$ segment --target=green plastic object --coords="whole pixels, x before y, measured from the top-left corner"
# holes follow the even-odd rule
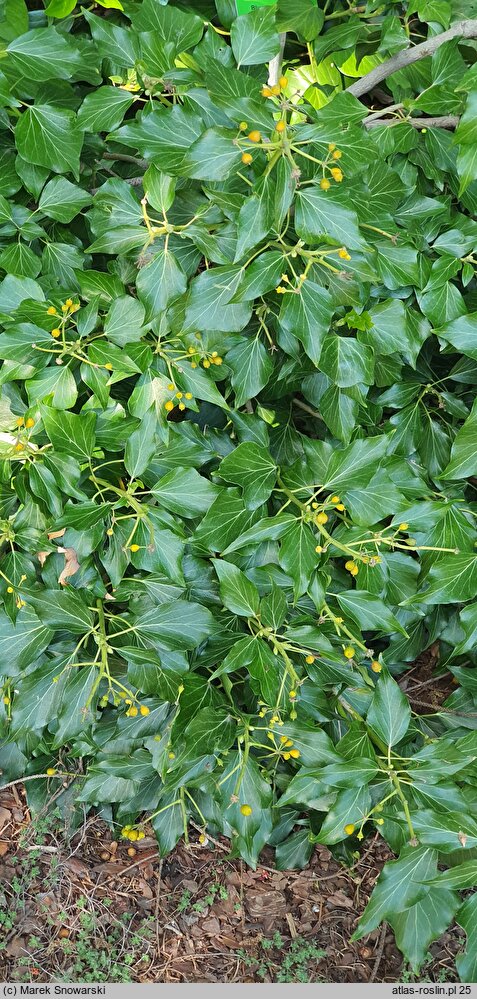
[[[236,0],[237,14],[240,15],[249,13],[258,8],[265,6],[272,6],[277,0]]]

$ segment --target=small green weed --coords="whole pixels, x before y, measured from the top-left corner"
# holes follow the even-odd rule
[[[286,983],[311,983],[325,980],[317,972],[317,966],[320,960],[327,954],[313,943],[300,937],[295,938],[287,951],[283,950],[285,942],[280,933],[275,932],[272,938],[263,938],[260,943],[260,953],[256,956],[249,955],[243,950],[238,951],[238,956],[242,958],[243,963],[260,979],[270,978],[273,982]]]

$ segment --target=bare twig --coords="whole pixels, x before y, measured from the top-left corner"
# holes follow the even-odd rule
[[[294,398],[292,403],[305,412],[319,420],[323,422],[323,418],[320,413],[308,405],[298,398]]]
[[[281,70],[286,39],[286,33],[281,33],[279,37],[280,39],[280,48],[278,54],[269,62],[269,69],[268,86],[275,86],[278,82],[281,75]]]
[[[456,128],[459,123],[460,118],[456,115],[443,115],[445,116],[425,117],[403,117],[389,118],[373,116],[364,119],[363,124],[367,129],[384,126],[392,127],[402,123],[404,121],[408,124],[417,129],[437,127],[452,130]]]
[[[120,161],[133,164],[146,169],[149,165],[148,161],[144,159],[127,154],[119,153],[110,153],[106,152],[102,154],[102,158],[107,160]]]
[[[369,980],[369,982],[374,982],[377,976],[378,971],[382,958],[383,954],[386,935],[387,928],[385,922],[382,927],[378,944],[376,956],[374,964]]]
[[[477,38],[477,19],[467,19],[455,23],[451,28],[415,46],[398,53],[375,68],[354,83],[348,88],[347,92],[357,97],[367,93],[375,86],[397,71],[422,59],[433,54],[441,45],[455,38]]]

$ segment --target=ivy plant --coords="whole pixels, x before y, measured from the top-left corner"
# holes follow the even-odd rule
[[[275,848],[277,868],[305,867],[317,842],[349,864],[367,835],[379,833],[396,857],[385,866],[355,932],[358,939],[388,920],[406,960],[418,970],[430,945],[454,919],[467,931],[468,946],[456,961],[462,981],[475,981],[477,886],[477,531],[477,402],[477,256],[477,4],[472,0],[371,1],[351,8],[344,0],[285,0],[259,5],[242,0],[108,0],[84,9],[70,0],[50,0],[44,9],[16,0],[0,7],[0,543],[0,762],[3,785],[24,779],[32,810],[54,797],[74,830],[93,806],[132,842],[152,823],[162,857],[182,838],[227,836],[234,855],[255,866],[266,843]],[[437,671],[455,686],[439,707],[419,679],[420,656],[431,646],[441,651]]]

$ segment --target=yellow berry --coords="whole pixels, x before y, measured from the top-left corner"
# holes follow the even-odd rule
[[[141,829],[139,832],[138,830],[137,839],[140,840],[141,840],[145,838],[145,834]]]
[[[240,809],[242,815],[246,816],[250,816],[252,814],[252,810],[251,806],[247,804],[243,804]]]
[[[25,422],[25,424],[26,428],[31,429],[35,424],[35,423],[34,419],[30,417]]]
[[[351,835],[354,833],[355,829],[355,825],[350,823],[350,824],[345,825],[344,830],[344,831],[347,835]]]
[[[180,411],[184,411],[186,408],[185,404],[181,402],[181,404],[180,402],[178,408]]]
[[[170,400],[165,403],[165,407],[164,407],[167,412],[171,412],[174,408],[174,403]]]
[[[60,337],[61,334],[61,330],[58,328],[56,328],[51,331],[51,335],[53,338],[57,338]]]
[[[277,286],[275,290],[277,294],[284,294],[286,290],[285,288],[281,286]]]
[[[187,400],[191,400],[193,397],[192,393],[188,392],[186,394],[185,392],[185,397]]]
[[[331,174],[334,180],[339,183],[343,180],[343,174],[340,168],[336,167],[335,168],[331,168]]]
[[[280,90],[281,90],[280,84],[276,84],[271,87],[271,93],[273,96],[277,96],[280,94]]]
[[[47,309],[47,314],[52,316],[57,315],[57,311],[55,307],[52,306]]]
[[[179,391],[177,392],[176,393],[176,398],[181,399],[182,399],[183,395],[183,393]]]
[[[46,773],[48,776],[52,776],[56,775],[57,772],[55,768],[50,768],[52,767],[48,768],[47,767]]]
[[[128,547],[131,552],[135,552],[139,551],[140,547],[138,544],[132,544]]]
[[[287,77],[283,76],[281,76],[278,81],[281,88],[283,89],[287,86],[288,82]]]
[[[409,527],[409,524],[405,522],[399,524],[398,530],[401,531],[407,531]]]
[[[344,655],[347,659],[351,659],[355,656],[355,651],[353,647],[349,646],[348,646],[344,648],[343,653],[344,651]]]
[[[297,713],[295,709],[292,709],[290,712],[290,716],[289,716],[292,721],[296,720],[297,716]]]
[[[211,366],[211,362],[206,357],[203,362],[203,367],[207,369]]]
[[[287,736],[283,735],[281,736],[280,737],[280,742],[285,743],[289,740],[288,739]]]
[[[323,512],[320,513],[316,515],[316,522],[319,524],[324,525],[328,520],[328,515]]]
[[[202,833],[199,837],[199,843],[202,845],[206,844],[208,840],[207,839],[206,835]]]
[[[65,303],[66,307],[69,308],[73,305],[73,302],[71,298],[68,298]]]
[[[329,189],[331,187],[331,183],[330,182],[327,178],[323,178],[320,182],[320,188],[325,191]]]
[[[8,586],[7,589],[7,593],[12,593],[14,592],[14,588],[12,586]]]
[[[261,133],[257,130],[252,130],[248,135],[248,139],[252,142],[257,143],[261,141]]]
[[[109,362],[107,362],[104,366],[106,370],[111,371],[113,370],[113,365]]]
[[[263,86],[261,90],[262,97],[263,96],[268,98],[272,95],[272,93],[271,89],[267,86]]]
[[[306,656],[305,661],[308,664],[313,664],[315,660],[315,657],[311,654]]]
[[[287,748],[293,746],[293,740],[289,739],[287,739],[285,744]]]
[[[284,760],[289,760],[290,758],[290,752],[287,751],[282,754]]]
[[[334,495],[330,497],[330,502],[334,504],[340,503],[341,501],[340,497],[338,495]]]
[[[68,307],[65,302],[61,307],[62,311],[64,312],[68,311]]]
[[[340,503],[335,505],[337,506],[335,507],[337,511],[341,512],[345,511],[345,507],[344,504]]]
[[[322,553],[323,549],[323,546],[319,545],[318,544],[315,548],[315,552],[318,553]]]
[[[113,536],[114,532],[112,528],[108,528],[106,532],[107,536]]]
[[[174,391],[175,389],[175,385],[172,383],[168,383],[167,388],[170,391]],[[193,348],[189,348],[190,351],[191,349],[193,353]]]
[[[338,255],[340,259],[349,260],[351,259],[351,256],[346,249],[344,247],[339,250]]]
[[[175,754],[173,752],[169,752],[168,754],[168,758],[171,760],[174,760],[175,758]]]
[[[215,356],[217,357],[213,358],[213,363],[218,366],[220,366],[223,362],[223,358],[220,356]]]
[[[149,715],[150,711],[149,707],[148,707],[145,705],[141,705],[140,709],[140,713],[142,716],[146,716]]]
[[[382,664],[378,661],[374,660],[376,661],[372,661],[371,666],[371,670],[376,673],[380,673],[382,670]]]
[[[280,133],[284,132],[286,128],[286,123],[282,120],[276,123],[276,130],[279,134]]]
[[[239,128],[241,131],[245,131],[248,127],[248,126],[247,122],[243,121],[239,123]]]
[[[133,829],[129,831],[127,838],[131,841],[133,841],[133,842],[138,840],[138,832]]]
[[[337,149],[335,149],[332,154],[332,158],[335,160],[339,160],[342,156],[342,154],[341,150]]]
[[[297,695],[297,694],[296,690],[290,690],[289,694],[289,698],[292,700],[296,699]]]
[[[246,165],[248,165],[252,163],[253,159],[252,155],[249,153],[243,153],[241,158],[242,162]]]
[[[16,420],[16,426],[19,427],[23,426],[24,424],[24,418],[22,417],[18,417]]]
[[[375,820],[377,825],[382,826],[384,823],[384,819],[382,818],[378,818]]]
[[[192,369],[196,369],[197,367],[197,363],[195,362],[191,362],[191,367]]]
[[[336,148],[336,143],[332,142],[328,144],[328,150],[329,152],[333,152]]]
[[[22,451],[24,446],[23,443],[19,442],[15,445],[15,450],[20,451],[21,449]]]
[[[3,702],[5,705],[9,705],[11,700],[9,696],[7,695],[6,694],[3,698]]]

